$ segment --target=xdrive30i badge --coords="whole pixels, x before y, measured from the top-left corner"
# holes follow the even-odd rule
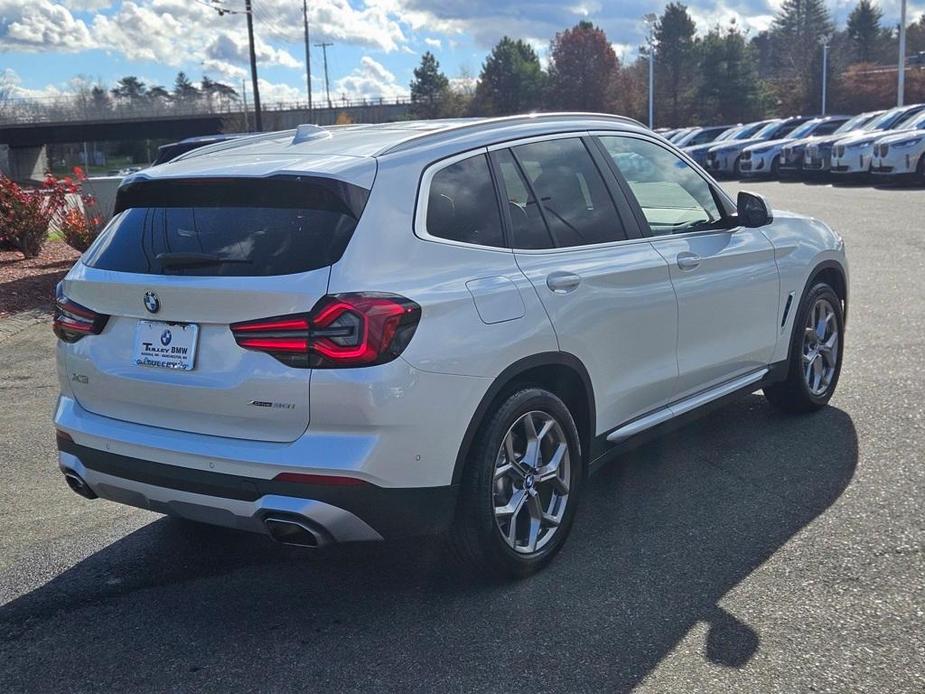
[[[144,304],[147,311],[153,314],[158,312],[160,308],[160,302],[156,294],[152,291],[147,291],[144,296]]]

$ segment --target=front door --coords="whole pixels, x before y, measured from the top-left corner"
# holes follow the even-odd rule
[[[760,229],[737,227],[711,184],[678,155],[655,141],[631,135],[607,136],[598,138],[627,183],[648,224],[652,247],[666,260],[678,301],[678,358],[679,376],[672,400],[677,400],[767,365],[776,342],[779,312],[779,277],[772,244]]]

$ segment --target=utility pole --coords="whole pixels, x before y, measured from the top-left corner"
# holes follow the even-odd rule
[[[897,106],[904,106],[905,69],[906,39],[906,22],[907,0],[902,0],[899,35],[898,77],[897,96]]]
[[[244,132],[250,132],[247,96],[246,79],[242,79],[243,106],[244,112]]]
[[[651,13],[644,16],[643,19],[649,30],[649,34],[647,38],[649,66],[648,77],[648,124],[650,129],[654,129],[654,75],[655,41],[654,30],[657,19],[655,14]]]
[[[820,40],[823,52],[822,65],[822,86],[821,109],[821,115],[826,116],[827,94],[827,60],[829,45],[829,36],[823,36]]]
[[[253,23],[252,0],[245,0],[245,7],[249,44],[249,49],[251,69],[252,83],[254,97],[256,132],[263,132],[262,121],[261,104],[260,100],[256,56]]]
[[[333,108],[330,96],[329,84],[328,67],[326,51],[326,48],[334,45],[333,43],[327,42],[315,43],[315,45],[322,48],[323,52],[324,71],[325,81],[326,98],[328,109],[332,109]]]
[[[311,68],[309,23],[308,16],[307,0],[303,0],[303,10],[304,34],[307,80],[307,88],[308,104],[309,122],[313,121],[313,114]]]

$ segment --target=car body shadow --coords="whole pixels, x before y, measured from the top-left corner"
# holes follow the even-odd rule
[[[68,673],[70,688],[133,686],[144,689],[244,688],[279,689],[377,689],[628,690],[642,681],[698,623],[707,625],[704,658],[731,669],[745,666],[761,646],[762,633],[719,605],[724,596],[838,499],[853,477],[859,448],[851,417],[833,406],[804,418],[775,413],[761,396],[750,396],[622,457],[590,479],[572,535],[557,560],[537,576],[517,582],[487,581],[446,563],[439,543],[418,541],[346,547],[315,555],[275,545],[265,538],[160,519],[109,545],[42,586],[0,608],[0,662],[13,689],[55,690],[54,673]],[[106,661],[103,670],[86,667],[96,657]]]

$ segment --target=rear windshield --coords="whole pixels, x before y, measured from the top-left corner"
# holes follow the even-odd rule
[[[353,233],[369,192],[363,189],[330,179],[298,177],[274,177],[266,179],[218,179],[178,181],[144,181],[123,187],[119,192],[114,218],[82,259],[87,266],[100,269],[145,274],[213,276],[263,276],[301,273],[331,265],[341,257]]]

